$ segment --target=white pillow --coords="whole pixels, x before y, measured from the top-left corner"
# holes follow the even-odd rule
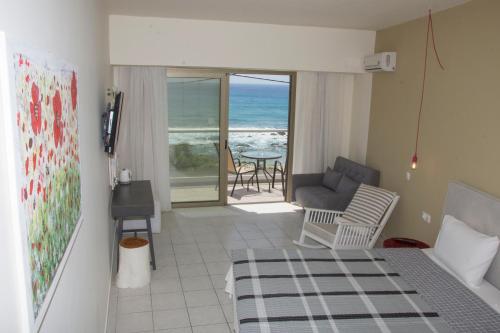
[[[445,215],[435,246],[434,253],[444,264],[454,272],[467,284],[474,287],[479,287],[497,252],[500,241],[496,236],[492,237],[481,233],[471,228],[463,222],[450,215]]]

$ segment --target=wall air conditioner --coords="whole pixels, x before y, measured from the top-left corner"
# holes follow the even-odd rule
[[[367,72],[377,72],[384,71],[391,72],[395,71],[396,67],[396,52],[383,52],[372,55],[364,57],[364,67]]]

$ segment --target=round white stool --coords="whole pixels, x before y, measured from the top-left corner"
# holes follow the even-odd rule
[[[150,269],[149,242],[145,239],[134,237],[127,238],[120,241],[119,252],[120,250],[119,259],[119,267],[116,284],[118,288],[139,288],[145,286],[150,283],[151,272]]]

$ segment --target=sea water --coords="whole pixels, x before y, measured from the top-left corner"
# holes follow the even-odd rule
[[[254,150],[279,152],[282,156],[280,160],[284,162],[286,158],[288,133],[289,99],[289,84],[230,84],[228,124],[229,128],[228,144],[232,151],[235,158],[240,158],[243,152]],[[187,85],[182,82],[169,82],[168,90],[169,106],[169,140],[171,161],[179,165],[176,169],[187,169],[189,163],[182,164],[181,158],[187,154],[191,160],[195,160],[206,169],[215,168],[209,160],[216,161],[219,138],[218,126],[219,122],[219,109],[218,90],[220,86],[218,80],[206,80]]]

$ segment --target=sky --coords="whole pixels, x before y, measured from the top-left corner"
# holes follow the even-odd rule
[[[247,74],[240,74],[248,77],[234,76],[233,74],[230,78],[230,83],[243,84],[278,84],[276,85],[288,84],[290,79],[288,75],[267,75]],[[259,78],[269,79],[288,82],[287,83],[283,83],[264,80],[260,80]]]

